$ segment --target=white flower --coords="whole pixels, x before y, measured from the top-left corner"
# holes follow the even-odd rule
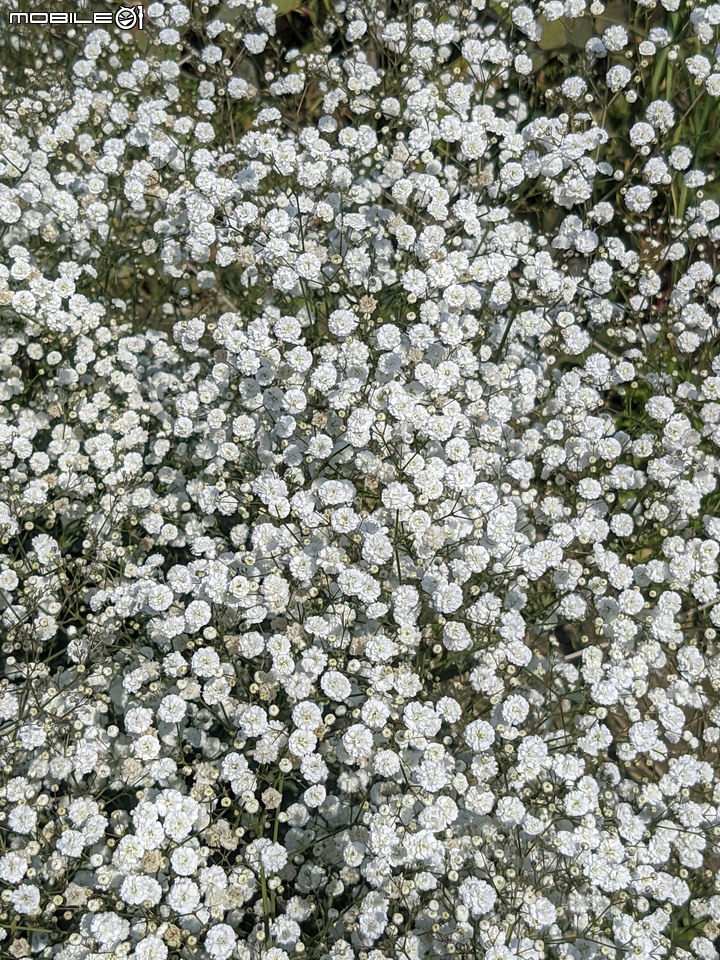
[[[629,188],[625,196],[625,203],[629,210],[636,212],[644,212],[652,205],[652,193],[648,187],[640,186],[634,186]]]
[[[200,901],[200,893],[196,884],[188,879],[181,879],[174,882],[167,896],[167,902],[172,909],[180,915],[184,915],[194,913]]]
[[[168,956],[168,949],[164,942],[158,936],[150,935],[139,941],[135,948],[135,957],[139,960],[167,960]]]
[[[151,877],[136,875],[131,875],[124,879],[120,888],[120,896],[127,905],[138,905],[146,902],[154,905],[160,901],[162,894],[162,889],[158,881]]]
[[[204,946],[212,960],[226,960],[230,957],[234,950],[237,942],[237,937],[234,931],[228,924],[222,923],[211,926],[205,937]]]
[[[201,600],[193,600],[187,607],[184,614],[185,618],[186,629],[191,633],[197,632],[210,621],[212,613],[210,605],[206,602]],[[195,657],[192,662],[195,663]]]
[[[364,897],[358,919],[359,926],[362,937],[368,942],[373,942],[379,938],[384,931],[388,923],[387,914],[389,901],[377,892],[371,892]]]
[[[41,902],[40,891],[35,885],[29,884],[20,884],[11,894],[10,901],[17,912],[24,915],[34,915],[40,912],[40,906]]]
[[[287,862],[288,858],[287,850],[282,845],[263,838],[250,844],[246,851],[246,857],[249,864],[270,874],[277,874],[283,869]]]
[[[165,722],[174,723],[178,723],[185,717],[187,710],[187,703],[180,697],[174,694],[169,694],[162,699],[158,708],[158,717]]]
[[[458,890],[461,901],[475,918],[490,912],[495,904],[497,897],[494,889],[485,881],[475,877],[471,877],[464,879]]]
[[[170,858],[172,868],[174,872],[180,876],[192,876],[198,868],[200,861],[200,857],[197,851],[194,847],[186,846],[182,846],[175,849]]]
[[[4,854],[0,859],[0,876],[6,883],[15,884],[19,884],[27,872],[28,866],[26,859],[20,853],[11,851]]]
[[[343,309],[332,311],[328,319],[328,327],[331,333],[343,338],[350,336],[358,326],[358,319],[352,311]]]
[[[12,808],[8,816],[7,822],[10,829],[19,834],[30,834],[34,832],[37,822],[37,813],[29,806],[25,804],[21,804]]]
[[[322,483],[319,489],[318,494],[321,500],[324,504],[331,505],[345,504],[352,503],[356,495],[356,489],[353,483],[347,481],[329,480]]]
[[[320,683],[323,692],[332,700],[339,702],[347,700],[351,693],[352,688],[349,680],[339,672],[331,670],[326,672],[322,677]]]
[[[456,584],[446,583],[437,587],[433,593],[432,598],[434,608],[441,613],[452,613],[462,606],[463,602],[463,593],[461,588]]]
[[[680,948],[665,906],[720,923],[720,898],[699,895],[693,876],[712,879],[720,733],[718,478],[720,474],[720,287],[712,254],[720,241],[712,129],[720,6],[661,1],[669,20],[631,4],[554,62],[550,86],[537,96],[538,51],[587,14],[602,22],[602,2],[511,3],[506,24],[450,6],[397,2],[384,16],[341,2],[304,44],[289,37],[305,14],[243,0],[203,19],[175,1],[146,7],[156,40],[178,56],[119,55],[114,30],[88,28],[77,47],[27,31],[21,58],[7,58],[0,150],[0,306],[0,616],[6,660],[1,680],[4,924],[61,960],[80,954],[168,960],[179,950],[217,960],[349,960],[421,960],[481,944],[489,960],[512,960],[561,941],[649,958]],[[46,921],[46,889],[61,892],[69,918],[61,933]],[[680,945],[711,960],[710,928]],[[22,68],[43,61],[32,93]]]
[[[355,724],[349,727],[342,740],[343,746],[349,757],[355,761],[361,761],[370,757],[373,749],[373,736],[371,731],[362,724]]]
[[[495,734],[491,724],[483,720],[475,720],[466,727],[464,737],[466,742],[476,754],[485,750],[494,742]]]
[[[90,927],[93,937],[106,949],[110,948],[126,939],[129,933],[130,926],[127,920],[111,913],[100,913],[95,916],[92,921]]]
[[[415,505],[415,499],[409,487],[405,484],[396,482],[392,482],[383,490],[382,497],[382,501],[389,511],[396,511],[401,519],[407,519]]]

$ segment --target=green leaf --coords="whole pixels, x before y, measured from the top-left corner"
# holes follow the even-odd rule
[[[544,50],[555,50],[570,46],[582,49],[594,33],[590,20],[586,18],[573,20],[568,22],[563,19],[556,20],[549,22],[540,17],[538,21],[542,27],[543,32],[542,37],[538,43],[539,47]]]
[[[273,6],[276,8],[278,17],[284,16],[300,9],[302,5],[302,0],[274,0]]]

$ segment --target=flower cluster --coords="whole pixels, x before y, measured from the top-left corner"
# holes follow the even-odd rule
[[[66,960],[421,960],[425,958],[717,960],[720,934],[720,486],[720,274],[714,273],[720,223],[712,122],[720,92],[720,5],[668,0],[632,3],[347,0],[309,4],[150,2],[144,30],[13,28],[0,39],[0,245],[0,747],[0,949],[5,956]]]

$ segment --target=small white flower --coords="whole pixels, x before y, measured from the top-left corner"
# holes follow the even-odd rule
[[[459,895],[462,902],[474,917],[478,917],[490,912],[495,904],[497,897],[494,889],[485,881],[475,877],[469,877],[462,882],[459,888]]]

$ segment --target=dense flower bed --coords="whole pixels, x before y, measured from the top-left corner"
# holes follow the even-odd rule
[[[720,274],[715,274],[720,222],[717,188],[720,4],[635,2],[307,2],[226,2],[148,4],[143,31],[2,25],[0,147],[0,615],[2,620],[0,922],[2,956],[84,960],[342,960],[659,958],[717,960],[720,929],[720,675],[718,561],[720,550]]]

